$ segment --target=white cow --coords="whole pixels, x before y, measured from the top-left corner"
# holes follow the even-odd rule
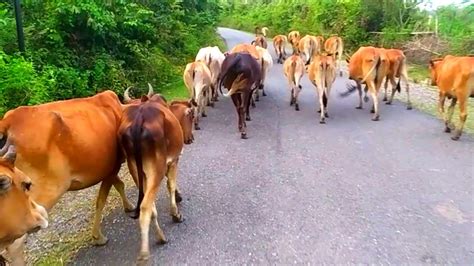
[[[267,74],[269,70],[273,65],[273,59],[271,55],[268,50],[259,46],[255,46],[258,53],[260,60],[262,72],[262,76],[261,81],[259,88],[260,89],[262,90],[262,95],[266,97],[266,94],[264,90],[264,84]],[[255,98],[254,101],[259,101],[259,91],[255,89],[255,95],[254,93]]]
[[[211,88],[212,93],[209,94],[209,103],[212,107],[214,105],[213,101],[217,101],[218,93],[217,87],[218,77],[219,76],[222,63],[226,57],[224,55],[217,46],[209,46],[200,49],[194,61],[201,61],[205,63],[209,69],[211,73],[211,79],[212,83]]]

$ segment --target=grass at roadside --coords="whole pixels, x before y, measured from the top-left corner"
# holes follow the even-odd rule
[[[430,78],[430,74],[429,71],[428,66],[424,65],[410,64],[408,66],[408,75],[411,80],[416,83],[422,83],[426,81],[426,80]]]

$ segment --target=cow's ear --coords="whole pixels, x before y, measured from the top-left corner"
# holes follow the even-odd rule
[[[141,102],[145,102],[149,100],[149,97],[146,95],[142,95],[141,100]]]
[[[350,58],[347,58],[345,59],[347,63],[350,63]]]

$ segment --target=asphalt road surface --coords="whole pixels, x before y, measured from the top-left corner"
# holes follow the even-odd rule
[[[275,63],[266,82],[268,97],[262,97],[256,108],[251,110],[252,121],[247,123],[249,140],[241,140],[237,125],[237,115],[230,99],[221,99],[201,123],[202,130],[195,133],[196,143],[186,146],[181,162],[178,181],[184,196],[180,209],[186,220],[181,224],[173,224],[169,215],[168,197],[162,188],[159,200],[159,221],[170,243],[161,246],[154,243],[154,236],[150,234],[151,264],[294,264],[309,263],[313,264],[372,263],[395,264],[410,263],[469,264],[474,262],[473,198],[474,152],[474,138],[466,134],[456,143],[444,131],[440,120],[416,110],[406,110],[405,105],[397,101],[391,106],[381,105],[381,121],[371,122],[370,106],[366,104],[363,110],[356,110],[357,94],[342,99],[337,94],[345,90],[346,77],[337,79],[329,101],[329,118],[324,126],[320,124],[315,90],[305,75],[300,100],[301,111],[297,112],[289,106],[289,93],[281,66]],[[129,265],[135,262],[139,247],[138,221],[126,217],[120,209],[104,219],[103,228],[110,241],[105,247],[90,247],[80,251],[73,261],[73,265]],[[230,47],[243,42],[250,42],[254,36],[239,31],[221,28],[219,31]],[[406,97],[403,92],[395,97]]]

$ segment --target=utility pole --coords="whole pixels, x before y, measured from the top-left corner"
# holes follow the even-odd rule
[[[20,0],[14,0],[15,13],[16,23],[17,34],[18,44],[20,52],[25,52],[25,47],[24,36],[22,20],[21,4]]]

